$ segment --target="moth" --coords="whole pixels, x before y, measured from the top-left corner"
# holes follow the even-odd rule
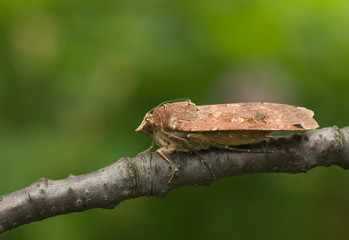
[[[240,152],[252,152],[248,149],[235,148],[235,146],[253,143],[266,137],[266,135],[272,131],[297,130],[309,130],[319,127],[317,123],[313,118],[314,112],[306,108],[282,104],[261,102],[245,103],[236,103],[209,105],[196,105],[191,100],[181,101],[161,104],[148,112],[139,126],[136,131],[154,138],[151,146],[145,151],[150,151],[155,143],[160,147],[155,151],[171,166],[172,174],[169,183],[173,180],[175,170],[173,165],[166,155],[175,151],[194,152],[199,156],[198,150],[214,147],[224,149]],[[204,160],[200,157],[202,163],[208,167],[214,178],[214,173]]]

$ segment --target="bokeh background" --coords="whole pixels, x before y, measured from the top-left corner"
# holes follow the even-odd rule
[[[85,1],[73,0],[0,0],[0,194],[6,194],[25,187],[41,177],[56,179],[66,178],[70,174],[83,174],[106,166],[125,156],[132,157],[149,146],[152,140],[134,131],[148,110],[165,100],[188,97],[198,104],[252,101],[269,101],[305,106],[315,111],[315,117],[321,127],[336,125],[343,127],[348,125],[349,79],[349,2],[340,0],[305,0],[288,1],[266,0],[178,0],[118,0]],[[314,169],[305,174],[258,174],[225,178],[203,187],[186,187],[172,191],[166,198],[144,197],[123,202],[113,210],[98,209],[55,217],[26,225],[2,234],[1,239],[192,239],[348,239],[349,203],[349,172],[334,166]]]

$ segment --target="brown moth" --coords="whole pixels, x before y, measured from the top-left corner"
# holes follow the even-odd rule
[[[318,128],[317,122],[313,119],[314,112],[303,107],[299,107],[283,104],[258,102],[250,103],[238,103],[196,106],[191,100],[161,104],[146,114],[142,122],[136,131],[153,137],[153,142],[150,148],[145,151],[149,151],[153,148],[154,142],[160,147],[156,152],[171,165],[172,174],[169,180],[169,184],[174,176],[174,167],[170,160],[164,154],[176,151],[194,152],[198,154],[203,164],[209,168],[214,178],[214,174],[211,169],[200,156],[197,151],[211,147],[215,147],[240,152],[251,152],[251,150],[235,148],[233,146],[253,143],[263,138],[272,131],[295,130],[306,130]],[[265,153],[267,151],[256,151]]]

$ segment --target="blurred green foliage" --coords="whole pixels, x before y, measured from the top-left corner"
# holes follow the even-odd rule
[[[80,174],[96,170],[112,163],[122,156],[134,156],[148,147],[152,140],[134,132],[146,111],[164,100],[188,97],[198,104],[208,104],[245,101],[270,101],[300,105],[313,109],[321,127],[336,125],[343,127],[348,125],[349,80],[349,2],[338,0],[277,1],[273,0],[234,1],[184,0],[97,1],[37,0],[0,0],[0,193],[5,194],[27,186],[40,177],[58,179],[67,177],[69,173]],[[3,239],[132,239],[136,238],[169,239],[229,239],[348,239],[347,223],[349,219],[348,201],[349,173],[336,167],[314,169],[306,174],[261,174],[232,177],[216,181],[208,187],[189,187],[175,190],[164,199],[140,198],[124,202],[111,211],[98,209],[56,217],[20,227],[2,235]]]

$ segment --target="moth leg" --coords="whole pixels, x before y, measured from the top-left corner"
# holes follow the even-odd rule
[[[191,146],[194,144],[191,144],[189,140],[183,137],[180,137],[176,135],[169,132],[166,132],[168,138],[176,140],[177,144],[178,143],[185,149],[191,153],[194,152],[199,158],[202,164],[210,170],[213,180],[217,179],[212,169],[203,158],[200,153],[197,150],[196,151],[194,146]],[[172,180],[173,176],[173,174],[171,178],[170,180]],[[166,158],[165,160],[167,161]]]
[[[138,154],[142,154],[148,152],[152,149],[154,148],[155,144],[155,139],[153,138],[152,142],[150,147],[144,151],[143,151],[140,153]]]
[[[266,135],[265,138],[268,139],[276,139],[281,136]]]
[[[195,140],[204,143],[204,145],[215,147],[221,149],[230,150],[228,151],[236,152],[255,153],[273,153],[273,151],[265,150],[255,150],[238,148],[228,145],[226,145],[211,141],[206,138],[198,137],[197,138],[196,134],[190,134],[191,139],[192,138],[195,138]]]
[[[240,152],[255,153],[272,153],[275,151],[265,150],[259,150],[243,149],[234,147],[225,145],[223,145],[223,149],[224,149],[234,152]]]
[[[166,156],[164,153],[169,151],[167,150],[169,149],[167,149],[163,147],[156,150],[156,152],[170,165],[172,174],[171,175],[171,176],[168,181],[169,185],[171,183],[175,173],[175,169],[173,164],[172,163]]]
[[[169,139],[176,140],[177,143],[181,145],[182,148],[188,151],[192,151],[193,147],[191,147],[189,140],[186,138],[178,136],[170,132],[168,132],[164,131],[164,132],[167,136]]]
[[[207,163],[198,151],[194,151],[194,152],[199,158],[202,164],[207,167],[210,171],[212,176],[212,179],[215,180],[216,178],[215,174],[214,174],[213,170]]]
[[[212,146],[215,147],[227,150],[234,152],[238,152],[253,153],[274,153],[274,151],[266,150],[247,149],[238,148],[226,145],[219,144],[215,143],[212,143]]]

